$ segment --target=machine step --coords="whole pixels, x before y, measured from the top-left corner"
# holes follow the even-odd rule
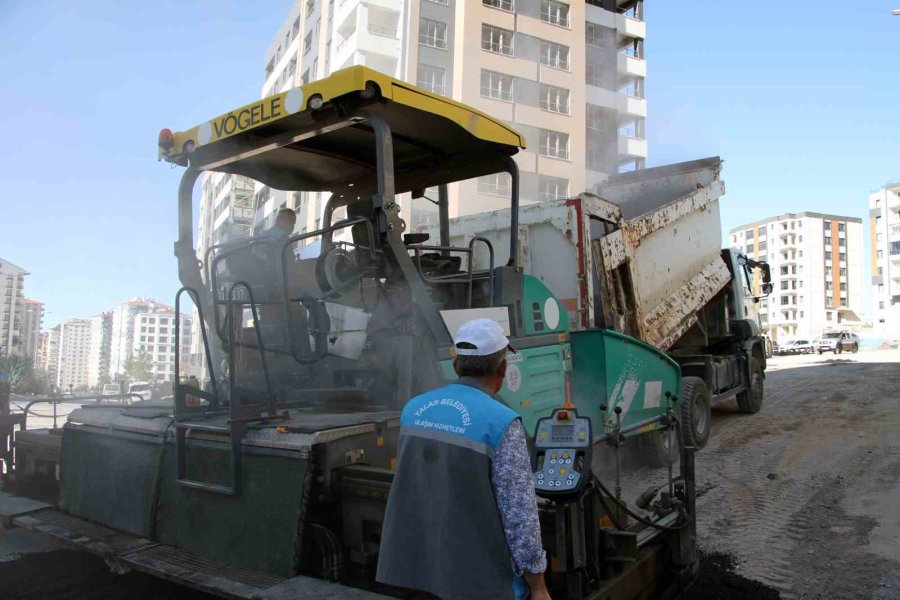
[[[0,492],[0,517],[9,519],[12,525],[49,536],[80,549],[102,557],[117,573],[133,569],[218,596],[235,600],[384,600],[385,596],[304,576],[285,578],[238,567],[140,537],[110,529],[61,512],[44,503]]]

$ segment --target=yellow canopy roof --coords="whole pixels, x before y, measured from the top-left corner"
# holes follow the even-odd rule
[[[371,180],[375,176],[376,153],[373,129],[366,121],[367,114],[379,115],[389,126],[393,136],[397,193],[501,171],[504,160],[526,146],[523,136],[504,123],[470,107],[359,65],[336,72],[327,78],[261,100],[174,135],[174,144],[168,149],[160,147],[160,159],[185,165],[188,159],[199,168],[246,175],[277,189],[319,191],[340,189],[348,184]]]

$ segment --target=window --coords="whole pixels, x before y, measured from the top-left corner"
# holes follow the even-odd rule
[[[827,220],[823,221],[823,228],[826,230],[830,230],[831,228],[831,222],[830,220]]]
[[[431,65],[419,64],[417,72],[417,85],[432,92],[443,95],[445,92],[444,86],[445,76],[445,69]]]
[[[562,88],[544,84],[541,84],[540,108],[548,111],[565,114],[569,114],[569,90]]]
[[[788,296],[781,296],[781,305],[787,305],[789,304],[789,300]]]
[[[840,306],[842,307],[846,307],[848,306],[848,302],[847,298],[842,297],[840,300]]]
[[[586,84],[601,87],[601,67],[598,63],[586,62],[586,75],[585,73]]]
[[[551,42],[545,41],[541,41],[541,64],[564,70],[569,70],[569,47]]]
[[[830,312],[826,312],[826,318],[828,321],[832,321],[833,319],[833,313]]]
[[[509,11],[513,11],[513,0],[482,0],[483,5],[502,10]]]
[[[847,284],[845,283],[840,283],[840,290],[843,291],[847,291]]]
[[[498,173],[478,178],[478,192],[487,194],[505,196],[507,197],[511,195],[511,177],[509,173]]]
[[[879,309],[884,309],[885,305],[884,301],[879,301],[878,306]]]
[[[539,201],[547,201],[559,199],[565,199],[568,195],[568,180],[549,176],[541,176],[539,183]]]
[[[832,252],[830,251],[826,251],[825,254],[825,260],[828,261],[832,260]]]
[[[310,82],[310,70],[308,69],[302,74],[301,79],[301,84],[304,85]]]
[[[602,37],[601,26],[597,24],[586,22],[585,39],[587,45],[598,47],[602,47]]]
[[[763,240],[759,242],[758,248],[760,252],[765,251],[767,248],[767,240]]]
[[[482,49],[501,54],[512,56],[514,52],[513,47],[513,32],[508,30],[488,25],[482,25]]]
[[[826,291],[830,291],[833,290],[833,283],[830,281],[826,281],[825,284],[825,289]]]
[[[831,246],[832,244],[832,238],[830,237],[826,237],[825,236],[824,241],[825,246]]]
[[[840,252],[839,255],[839,261],[842,262],[846,261],[846,253],[842,252]]]
[[[604,111],[602,107],[589,104],[588,103],[586,113],[586,125],[588,129],[600,131],[604,130],[607,121],[604,117]]]
[[[447,44],[446,31],[447,27],[446,23],[423,18],[420,19],[419,40],[419,44],[440,49],[447,49]]]
[[[838,224],[838,231],[841,232],[845,232],[846,230],[846,223],[841,222],[839,223]]]
[[[845,277],[847,273],[847,269],[845,268],[841,268],[840,267],[839,272],[840,277]]]
[[[564,27],[569,27],[569,6],[565,3],[554,0],[543,0],[541,8],[541,19],[546,22]]]
[[[877,258],[881,259],[882,257],[883,259],[883,250],[879,250],[881,249],[877,250]]]
[[[312,47],[312,32],[305,34],[303,45],[303,53],[304,55],[308,54]]]
[[[882,233],[877,233],[876,238],[877,241],[882,241]]]
[[[540,132],[540,142],[539,155],[563,159],[568,159],[568,140],[569,136],[565,133],[542,129]]]
[[[491,71],[481,70],[481,95],[487,97],[507,101],[513,101],[513,76]]]
[[[788,290],[789,288],[789,282],[787,281],[782,281],[781,284],[781,290]]]
[[[307,17],[312,13],[315,8],[315,0],[308,0],[306,7],[306,15]]]
[[[430,1],[439,4],[445,5],[449,5],[449,0],[428,0]]]

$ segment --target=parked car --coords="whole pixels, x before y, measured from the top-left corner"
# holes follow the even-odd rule
[[[152,387],[150,382],[141,381],[143,382],[135,382],[129,385],[128,392],[130,394],[135,394],[141,397],[142,401],[147,401],[151,400],[152,394]],[[134,401],[137,399],[133,398],[129,398],[130,401]]]
[[[814,349],[813,343],[807,339],[799,339],[797,340],[793,340],[779,346],[779,353],[783,355],[786,354],[805,354],[812,353]]]
[[[117,396],[121,395],[122,391],[120,385],[117,383],[107,383],[102,386],[101,395],[104,396]]]
[[[839,354],[843,352],[858,352],[860,343],[859,337],[856,334],[848,332],[826,332],[816,341],[815,348],[818,354],[830,351],[835,354]]]

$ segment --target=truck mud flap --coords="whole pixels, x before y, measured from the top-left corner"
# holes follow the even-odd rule
[[[133,569],[208,593],[229,599],[276,600],[296,599],[301,600],[384,600],[384,596],[308,577],[300,576],[286,579],[257,571],[244,569],[133,535],[116,531],[58,511],[46,504],[7,494],[0,494],[0,516],[8,518],[12,525],[54,538],[78,549],[102,557],[116,573]]]

